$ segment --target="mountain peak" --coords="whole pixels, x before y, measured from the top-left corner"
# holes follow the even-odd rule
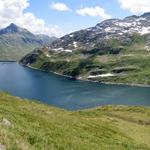
[[[9,34],[18,33],[22,33],[31,34],[29,31],[23,28],[21,28],[15,24],[13,23],[10,24],[10,25],[5,28],[0,30],[0,35],[3,34]]]
[[[19,27],[13,23],[11,23],[8,27],[4,28],[8,31],[9,30],[11,32],[18,32]]]
[[[12,23],[7,27],[17,27],[18,29],[18,26],[16,24]]]
[[[8,26],[13,27],[17,27],[17,25],[13,23],[12,23]]]
[[[150,12],[147,12],[143,14],[142,17],[149,18],[150,18]]]
[[[136,15],[132,15],[132,16],[125,17],[124,20],[128,20],[137,19],[140,17]]]

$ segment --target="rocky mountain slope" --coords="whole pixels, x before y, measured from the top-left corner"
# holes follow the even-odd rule
[[[19,27],[12,23],[7,27],[3,29],[0,30],[0,60],[17,60],[24,56],[26,54],[32,51],[34,48],[49,44],[50,43],[56,39],[56,38],[53,37],[51,38],[45,35],[35,35],[30,32],[27,30]]]
[[[61,38],[42,48],[35,49],[35,50],[24,57],[20,62],[25,65],[31,66],[37,68],[47,71],[57,72],[57,73],[70,76],[74,78],[103,82],[107,82],[133,84],[139,84],[150,85],[150,21],[150,13],[146,13],[140,16],[133,16],[127,17],[123,20],[117,19],[106,20],[100,23],[93,27],[83,30],[78,31],[67,35]]]
[[[50,49],[59,50],[68,50],[66,49],[72,50],[85,49],[89,49],[97,47],[102,41],[113,39],[118,39],[125,43],[131,42],[131,38],[133,34],[137,33],[141,35],[148,34],[150,33],[150,13],[146,13],[140,16],[130,16],[123,19],[112,19],[106,20],[98,24],[94,27],[93,27],[75,32],[67,35],[59,39],[55,42],[54,42],[50,45]]]
[[[42,45],[48,45],[54,41],[58,39],[57,38],[53,36],[51,37],[50,37],[47,35],[42,34],[38,34],[36,35],[37,39],[38,39],[42,41]]]
[[[5,93],[0,93],[0,149],[2,150],[6,149],[11,150],[46,150],[44,149],[53,150],[79,150],[83,149],[90,150],[96,150],[100,149],[105,150],[149,150],[150,148],[150,107],[122,106],[106,106],[88,110],[82,110],[74,112],[67,111],[52,107],[46,105],[12,96]]]

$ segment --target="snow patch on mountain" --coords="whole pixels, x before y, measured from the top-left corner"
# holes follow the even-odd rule
[[[143,27],[141,31],[140,32],[141,36],[142,35],[150,33],[150,27]]]

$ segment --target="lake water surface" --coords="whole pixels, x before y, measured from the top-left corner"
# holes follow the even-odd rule
[[[101,105],[113,104],[126,105],[143,105],[150,106],[150,87],[136,87],[120,85],[110,85],[74,80],[64,77],[56,75],[51,73],[47,73],[39,71],[24,67],[16,63],[0,62],[0,91],[6,91],[16,96],[24,98],[35,99],[53,106],[55,106],[71,110],[75,110],[80,109],[93,107]]]

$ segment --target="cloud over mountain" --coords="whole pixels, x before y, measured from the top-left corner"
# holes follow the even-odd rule
[[[104,9],[98,6],[94,7],[88,7],[82,8],[76,11],[79,15],[84,16],[99,17],[103,20],[108,19],[112,18],[111,17],[110,15],[106,13]]]
[[[58,1],[58,3],[52,2],[50,6],[50,8],[60,11],[71,11],[71,10],[67,5],[63,3],[59,3]]]
[[[140,14],[145,12],[149,12],[150,10],[150,0],[119,0],[120,3],[122,8],[128,10],[134,14]]]
[[[28,12],[24,12],[24,11],[30,4],[28,0],[1,0],[0,3],[0,19],[1,25],[0,23],[0,28],[2,28],[13,22],[14,23],[20,26],[29,30],[34,33],[43,34],[47,34],[51,36],[58,36],[62,35],[62,33],[59,28],[58,26],[52,25],[47,25],[43,19],[37,17],[32,13]]]

